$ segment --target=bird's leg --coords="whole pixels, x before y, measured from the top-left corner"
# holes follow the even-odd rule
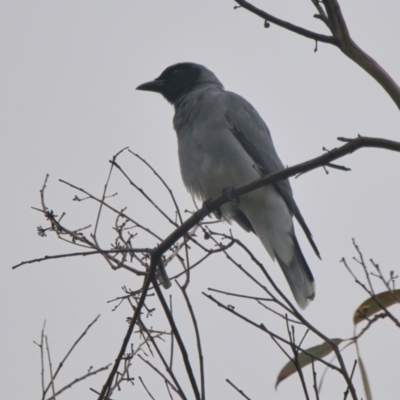
[[[210,214],[210,209],[209,205],[211,201],[211,199],[208,199],[203,202],[202,210],[203,208],[203,216],[201,217],[204,217]],[[217,219],[221,219],[222,217],[222,212],[220,208],[217,208],[217,209],[213,211],[213,213],[216,217]]]
[[[232,203],[236,208],[239,207],[240,203],[240,199],[239,196],[235,195],[233,192],[233,186],[229,186],[222,189],[222,194],[226,196]]]
[[[235,208],[239,207],[240,203],[240,198],[233,193],[233,185],[222,189],[222,194],[226,196],[233,205]],[[203,202],[203,218],[207,215],[211,213],[209,205],[212,199],[208,199]],[[213,211],[213,213],[216,217],[217,219],[221,219],[223,215],[221,210],[222,209],[218,208],[217,209]]]

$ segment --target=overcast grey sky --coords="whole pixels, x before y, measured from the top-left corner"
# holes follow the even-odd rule
[[[50,174],[47,191],[48,206],[60,214],[65,211],[69,226],[77,228],[94,222],[97,209],[91,204],[71,202],[76,192],[58,182],[61,177],[100,196],[102,192],[112,155],[127,145],[148,160],[163,176],[175,193],[183,209],[192,209],[192,201],[181,184],[175,134],[172,127],[173,108],[159,95],[134,91],[137,85],[157,77],[165,67],[180,61],[199,62],[214,71],[226,88],[242,95],[254,105],[270,128],[280,158],[288,166],[322,154],[322,148],[338,147],[337,136],[353,137],[358,134],[399,140],[400,119],[397,107],[375,81],[334,47],[320,44],[314,54],[314,42],[273,26],[265,30],[262,20],[244,10],[233,10],[233,0],[191,2],[182,0],[162,1],[1,1],[0,6],[0,66],[1,176],[3,205],[1,209],[3,256],[0,284],[2,325],[0,345],[3,398],[12,399],[40,399],[40,357],[33,340],[39,340],[44,319],[55,366],[86,325],[98,314],[103,315],[61,372],[59,387],[91,367],[102,366],[114,360],[126,328],[127,307],[112,312],[113,305],[105,302],[122,294],[121,286],[140,288],[140,279],[123,271],[114,272],[100,257],[51,261],[25,266],[13,272],[10,267],[23,260],[77,250],[53,237],[39,238],[35,228],[46,223],[30,206],[40,206],[39,192],[46,173]],[[297,202],[321,251],[322,261],[316,258],[301,232],[297,229],[302,247],[316,279],[317,297],[304,314],[329,337],[351,337],[353,311],[366,298],[338,261],[344,256],[350,260],[355,254],[350,240],[355,237],[367,259],[373,257],[387,274],[390,269],[399,272],[400,183],[398,178],[399,154],[369,148],[338,161],[353,171],[349,172],[317,170],[291,181]],[[208,286],[250,294],[254,288],[221,257],[206,262],[193,273],[190,290],[199,318],[205,350],[207,399],[239,398],[225,382],[228,377],[254,399],[299,399],[300,381],[294,376],[274,391],[275,377],[286,359],[267,336],[250,329],[200,295]],[[340,1],[354,40],[386,69],[396,81],[400,82],[399,24],[400,4],[397,0]],[[389,321],[382,321],[361,339],[361,349],[376,400],[398,398],[399,333]],[[280,17],[326,34],[322,23],[312,18],[314,11],[311,1],[258,1],[259,6]],[[151,215],[122,178],[116,175],[110,191],[119,191],[115,203],[152,225],[164,237],[173,229]],[[272,262],[256,238],[233,226],[233,231],[262,259],[286,294],[290,292],[277,265]],[[152,176],[131,158],[123,156],[124,165],[140,185],[161,201],[165,196]],[[103,374],[66,392],[63,399],[95,399],[88,387],[100,388],[105,378]],[[324,399],[338,399],[345,389],[341,380],[330,373],[322,393]],[[146,398],[138,383],[115,395],[115,399]],[[136,375],[152,377],[144,364],[137,364]],[[255,316],[258,321],[268,324],[269,313]],[[345,353],[350,366],[355,356],[351,349]],[[104,233],[103,246],[108,247],[111,234]],[[176,312],[180,311],[178,291],[171,289],[177,300]],[[282,323],[274,320],[272,328],[282,330]],[[190,337],[191,331],[182,321],[182,330]],[[320,343],[311,337],[306,347]],[[156,399],[166,398],[162,387]],[[358,372],[354,381],[361,392]],[[102,226],[106,232],[110,218]]]

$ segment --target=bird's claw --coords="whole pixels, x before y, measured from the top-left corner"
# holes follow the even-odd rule
[[[211,203],[211,199],[208,199],[203,202],[202,211],[203,209],[203,218],[211,213],[209,205]],[[220,208],[215,209],[217,210],[212,211],[214,215],[215,215],[217,219],[221,219],[222,217],[222,212]]]
[[[223,195],[224,195],[232,202],[235,207],[239,207],[240,203],[240,199],[239,196],[235,195],[233,192],[233,186],[228,186],[230,187],[223,188],[222,191]]]

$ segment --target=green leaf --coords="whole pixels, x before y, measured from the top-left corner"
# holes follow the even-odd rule
[[[329,343],[323,342],[322,344],[306,349],[307,355],[304,351],[299,352],[297,359],[298,367],[302,368],[311,363],[313,358],[311,357],[314,356],[320,358],[324,357],[331,353],[333,349]],[[294,359],[291,359],[281,370],[278,375],[275,386],[275,390],[279,384],[279,383],[297,371]],[[330,340],[338,345],[344,340],[339,338],[335,338]]]
[[[356,310],[353,317],[353,321],[354,325],[370,317],[383,309],[377,304],[375,300],[371,297],[362,303]],[[386,291],[375,295],[376,299],[383,307],[387,308],[392,305],[400,301],[400,289],[392,291]]]

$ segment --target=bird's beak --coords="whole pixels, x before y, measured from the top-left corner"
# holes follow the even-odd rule
[[[160,93],[163,91],[164,87],[164,81],[162,80],[157,80],[158,79],[148,82],[142,84],[137,87],[136,90],[146,91],[150,91]]]

